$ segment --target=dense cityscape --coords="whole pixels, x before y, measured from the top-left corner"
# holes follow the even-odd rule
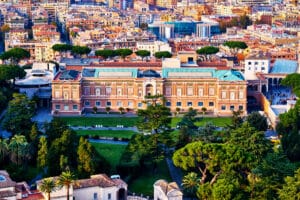
[[[82,0],[0,0],[0,199],[7,200],[149,200],[190,200],[194,199],[213,200],[274,200],[295,200],[300,198],[300,77],[300,5],[298,0]]]

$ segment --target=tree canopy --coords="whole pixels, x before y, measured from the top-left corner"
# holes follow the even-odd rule
[[[16,47],[11,49],[7,51],[6,51],[0,55],[0,59],[3,60],[10,60],[12,64],[18,64],[20,60],[28,58],[30,58],[30,54],[29,51],[26,50],[18,47]]]
[[[172,57],[172,53],[171,53],[168,51],[158,51],[160,52],[155,52],[154,56],[159,59],[164,58],[171,58]]]
[[[134,52],[130,49],[125,48],[123,49],[119,49],[115,50],[116,54],[116,55],[120,56],[124,59],[128,56],[132,54]]]
[[[55,51],[62,52],[71,51],[72,49],[72,45],[66,44],[56,44],[52,46],[52,49]]]
[[[135,52],[135,54],[141,57],[142,57],[142,59],[148,56],[150,56],[150,51],[144,50],[139,50]]]
[[[248,47],[246,43],[245,42],[237,41],[228,41],[226,42],[222,45],[227,46],[232,49],[246,49]]]
[[[248,115],[246,119],[247,121],[250,125],[251,126],[255,128],[260,131],[266,131],[268,127],[267,118],[259,113],[260,112],[252,112],[252,113]]]
[[[219,52],[219,48],[212,46],[204,46],[206,47],[202,47],[201,49],[196,50],[197,54],[201,54],[206,55],[215,54]]]
[[[92,51],[91,50],[89,47],[85,46],[72,46],[71,50],[72,54],[79,55],[83,55],[88,54]]]
[[[116,52],[113,50],[107,49],[103,49],[105,50],[96,50],[95,53],[96,56],[100,56],[104,58],[105,59],[116,56]]]

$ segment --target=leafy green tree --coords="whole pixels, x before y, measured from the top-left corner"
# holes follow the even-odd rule
[[[202,107],[201,109],[202,113],[202,115],[205,115],[207,110],[207,108],[206,107]]]
[[[86,55],[90,53],[91,51],[91,49],[89,47],[85,46],[72,46],[72,47],[71,51],[73,55],[81,55],[79,56],[83,55]]]
[[[134,52],[130,49],[125,49],[127,48],[123,49],[119,49],[115,50],[116,55],[123,57],[121,58],[124,59],[128,56],[129,56]]]
[[[300,167],[296,172],[294,176],[289,176],[285,178],[285,183],[283,186],[283,188],[278,191],[279,197],[282,200],[295,200],[295,199],[299,200],[300,198]]]
[[[51,196],[50,198],[51,191],[52,192],[56,190],[56,185],[54,180],[52,179],[54,178],[46,178],[41,181],[39,189],[43,192],[47,194],[47,200],[50,200]]]
[[[72,45],[66,44],[54,44],[52,47],[53,50],[59,52],[65,52],[73,50],[72,49]]]
[[[77,167],[79,174],[85,174],[90,175],[94,173],[95,171],[95,167],[92,156],[93,156],[93,149],[91,144],[87,140],[82,137],[81,137],[79,141],[79,144],[77,152],[78,158],[78,167]]]
[[[135,52],[135,54],[143,58],[141,59],[144,60],[144,58],[150,56],[150,51],[146,50],[139,50]]]
[[[24,163],[24,161],[30,157],[29,152],[29,145],[24,135],[14,135],[11,139],[9,144],[8,147],[10,155],[10,159],[12,162],[18,166],[19,166]]]
[[[123,107],[119,107],[118,109],[120,112],[120,114],[123,114],[125,110]]]
[[[139,122],[137,126],[139,130],[148,133],[153,133],[155,134],[162,133],[165,131],[170,129],[171,117],[170,119],[171,114],[170,109],[161,104],[149,104],[145,110],[140,109],[139,111],[138,109],[138,116],[142,118],[142,121]]]
[[[216,129],[216,128],[213,124],[212,122],[210,122],[206,123],[203,127],[199,127],[197,133],[195,137],[195,140],[199,140],[207,143],[214,142],[218,141],[217,140],[217,138],[214,134],[214,133]]]
[[[20,60],[28,58],[30,58],[30,54],[29,51],[26,50],[18,47],[14,47],[16,48],[13,48],[1,54],[0,57],[1,60],[11,60],[9,61],[13,64],[18,64]]]
[[[33,117],[34,113],[34,102],[28,99],[26,95],[22,94],[15,93],[14,95],[13,93],[13,98],[9,103],[8,107],[7,112],[4,118],[3,127],[7,130],[12,132],[13,133],[27,133],[26,131],[30,130],[32,125],[31,118]]]
[[[110,107],[106,107],[105,109],[107,113],[108,115],[111,109]]]
[[[62,174],[58,177],[58,181],[57,184],[61,187],[65,187],[67,191],[67,195],[66,193],[67,199],[70,199],[69,190],[72,184],[74,184],[75,178],[74,174],[69,170],[62,172]]]
[[[241,110],[237,110],[239,111],[232,111],[232,115],[233,115],[231,119],[232,123],[232,125],[230,127],[233,129],[235,129],[241,126],[243,122],[243,119],[242,115],[243,111]]]
[[[293,89],[293,91],[299,98],[300,94],[300,74],[296,73],[292,73],[294,74],[290,74],[285,77],[281,82],[282,85],[292,87]]]
[[[105,50],[99,50],[95,51],[95,55],[98,56],[100,56],[104,58],[105,59],[106,59],[116,56],[116,52],[113,50],[107,49],[103,49]]]
[[[16,65],[0,65],[0,82],[11,81],[9,80],[13,79],[13,85],[14,83],[16,78],[24,78],[26,75],[26,73],[23,68],[20,67]]]
[[[8,151],[8,140],[6,139],[1,139],[0,137],[0,164],[5,159],[9,152]]]
[[[183,189],[187,191],[189,195],[191,195],[193,197],[197,196],[195,195],[198,187],[199,187],[200,181],[199,177],[198,176],[195,172],[191,172],[189,173],[183,177],[182,182]]]
[[[37,162],[37,166],[41,168],[47,167],[46,166],[48,162],[47,160],[48,156],[48,148],[46,137],[42,136],[43,137],[40,137],[38,148]]]
[[[252,24],[252,22],[250,18],[250,17],[245,14],[241,16],[240,19],[240,24],[241,28],[246,29],[247,27],[248,26]]]
[[[45,123],[46,134],[47,136],[48,144],[51,144],[55,139],[59,138],[63,135],[64,131],[68,130],[68,127],[66,123],[60,118],[54,118],[50,123],[46,124]]]
[[[224,43],[223,44],[223,45],[229,47],[232,51],[232,53],[235,57],[240,49],[244,49],[248,48],[247,44],[245,42],[237,41],[228,41]]]
[[[262,161],[265,156],[271,151],[272,147],[270,140],[266,139],[263,131],[257,131],[255,128],[251,127],[249,123],[245,122],[242,126],[233,130],[231,130],[230,137],[228,141],[229,143],[239,147],[245,150],[246,152],[251,153],[254,159],[252,163],[253,164],[257,164]]]
[[[212,186],[221,174],[227,172],[231,172],[240,167],[248,165],[246,162],[248,154],[239,148],[233,145],[228,144],[224,144],[210,143],[206,144],[202,142],[193,142],[178,150],[173,154],[173,161],[176,166],[181,168],[185,170],[198,169],[200,174],[201,179],[200,184],[204,184],[208,181]]]
[[[171,58],[172,57],[172,53],[171,53],[168,51],[158,51],[160,52],[155,52],[154,56],[159,59],[164,58]]]
[[[215,54],[219,52],[219,48],[212,46],[204,46],[206,47],[202,47],[201,49],[196,50],[196,53],[201,55],[205,55],[207,60],[208,59],[209,59],[208,55],[210,55]]]
[[[250,125],[251,126],[255,128],[260,131],[266,131],[268,127],[267,118],[261,115],[261,114],[257,112],[253,112],[247,116],[246,120]]]
[[[297,168],[297,164],[290,162],[288,158],[282,152],[274,153],[274,152],[268,154],[256,167],[251,170],[251,174],[248,175],[248,179],[250,184],[249,189],[251,191],[251,195],[252,199],[277,199],[278,195],[276,194],[278,190],[282,187],[282,182],[283,184],[285,176],[293,176],[294,172]],[[253,177],[251,181],[250,179],[251,175]]]
[[[38,128],[36,124],[33,124],[31,128],[31,129],[30,133],[29,138],[31,142],[36,141],[38,138],[39,133]]]

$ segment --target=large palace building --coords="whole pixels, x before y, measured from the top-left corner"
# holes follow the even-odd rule
[[[230,115],[232,110],[246,110],[247,98],[247,84],[242,74],[238,71],[226,70],[219,70],[212,68],[190,67],[179,67],[177,68],[163,67],[160,70],[131,68],[101,67],[84,67],[80,70],[67,70],[59,72],[55,77],[52,83],[52,113],[56,115],[80,115],[86,110],[91,110],[96,106],[98,111],[105,111],[107,106],[116,111],[121,107],[130,109],[135,111],[146,107],[145,98],[149,95],[162,95],[166,98],[165,105],[173,111],[178,107],[182,111],[186,111],[191,107],[200,111],[204,106],[210,113],[217,115]]]

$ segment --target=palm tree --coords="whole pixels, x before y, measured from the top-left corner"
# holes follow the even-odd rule
[[[45,193],[47,193],[47,200],[50,200],[50,195],[52,191],[55,191],[56,185],[53,179],[54,178],[45,178],[47,179],[43,179],[40,186],[40,190]]]
[[[183,188],[193,197],[195,197],[195,194],[198,187],[200,183],[200,180],[195,172],[191,172],[189,173],[183,177],[182,184]]]
[[[8,146],[8,147],[10,153],[11,161],[13,162],[19,166],[20,162],[21,161],[30,154],[28,154],[29,149],[29,145],[25,137],[26,136],[20,135],[16,135],[12,137]]]
[[[62,172],[63,173],[59,176],[58,181],[58,185],[62,187],[66,187],[67,191],[67,200],[69,200],[69,190],[70,186],[74,183],[75,176],[74,175],[70,170],[66,170],[68,171]]]
[[[3,161],[8,153],[8,146],[7,139],[0,139],[0,161]]]

